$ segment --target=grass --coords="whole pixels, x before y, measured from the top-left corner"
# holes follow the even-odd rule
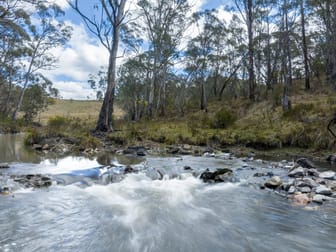
[[[277,105],[271,100],[253,103],[247,100],[234,100],[223,102],[216,102],[209,104],[208,114],[200,111],[190,113],[183,118],[178,118],[151,120],[146,120],[135,123],[124,123],[119,132],[114,132],[110,134],[110,140],[120,144],[129,144],[141,141],[152,141],[164,144],[184,144],[219,146],[224,148],[238,145],[263,150],[285,148],[291,147],[315,150],[315,151],[330,150],[335,150],[335,140],[326,129],[327,125],[333,114],[336,109],[336,98],[334,94],[316,94],[300,92],[299,95],[291,96],[292,108],[289,112],[284,113],[281,106]],[[218,127],[218,119],[221,123],[224,127]],[[226,112],[230,110],[234,117]],[[224,121],[228,119],[228,124]]]
[[[66,100],[54,99],[55,103],[48,106],[47,110],[42,113],[35,119],[44,126],[47,125],[48,120],[52,117],[59,116],[67,118],[75,118],[86,121],[91,123],[95,123],[98,117],[99,112],[102,104],[100,101],[80,100]],[[123,115],[123,111],[119,108],[115,106],[115,114],[114,114],[116,118],[121,118]]]
[[[226,100],[221,102],[215,100],[209,104],[207,113],[200,111],[189,112],[183,118],[175,117],[144,120],[137,122],[127,122],[122,120],[123,114],[121,109],[116,108],[114,117],[116,122],[115,127],[117,131],[108,134],[108,140],[117,145],[136,144],[143,143],[147,141],[155,142],[165,145],[180,144],[204,145],[225,148],[235,146],[243,146],[261,150],[289,148],[300,148],[318,151],[326,150],[331,151],[335,150],[335,139],[331,136],[326,127],[336,108],[336,98],[334,94],[329,92],[306,92],[302,90],[295,90],[295,95],[291,95],[292,109],[284,114],[277,97],[273,93],[265,100],[253,103],[247,99]],[[56,102],[40,115],[39,119],[48,134],[79,138],[82,145],[89,146],[98,145],[97,141],[89,134],[89,130],[94,128],[98,115],[101,103],[96,101],[86,101],[56,100]]]

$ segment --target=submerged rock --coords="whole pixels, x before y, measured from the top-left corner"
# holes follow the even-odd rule
[[[300,193],[296,194],[289,196],[289,199],[293,201],[292,202],[296,205],[300,206],[304,206],[311,202],[311,198],[306,194],[305,194]]]
[[[275,176],[272,177],[272,178],[265,182],[265,186],[268,188],[274,189],[278,187],[282,184],[282,182],[280,178],[281,177]]]
[[[50,177],[46,176],[42,176],[41,174],[30,174],[26,175],[17,175],[13,176],[13,180],[18,183],[19,183],[28,188],[29,187],[37,188],[48,187],[52,185],[52,181]]]

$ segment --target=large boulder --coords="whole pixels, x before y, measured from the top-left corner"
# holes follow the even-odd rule
[[[233,174],[231,169],[226,168],[223,168],[219,169],[215,170],[217,171],[212,172],[208,170],[208,169],[201,174],[200,177],[203,181],[204,182],[210,183],[221,182],[227,182],[232,181],[232,176]]]
[[[276,176],[273,176],[273,177],[269,179],[269,180],[265,182],[265,187],[269,188],[274,189],[280,186],[281,186],[282,182],[280,178],[281,177]]]

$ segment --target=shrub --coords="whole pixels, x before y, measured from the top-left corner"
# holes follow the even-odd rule
[[[52,135],[60,135],[58,134],[64,135],[61,133],[64,133],[66,128],[69,124],[70,123],[69,119],[66,118],[61,116],[57,116],[49,118],[47,125],[49,134]]]
[[[214,116],[213,123],[213,128],[221,129],[226,128],[232,125],[237,119],[237,118],[236,114],[226,109],[227,108],[223,108],[217,112]]]
[[[39,133],[35,128],[29,128],[27,131],[26,135],[24,139],[25,146],[26,145],[32,145],[40,142],[42,138],[42,137]]]

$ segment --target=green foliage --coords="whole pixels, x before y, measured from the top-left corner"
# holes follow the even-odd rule
[[[23,122],[22,124],[21,120],[17,121],[14,121],[6,117],[0,115],[0,134],[3,133],[16,133],[20,132],[20,127],[23,126]]]
[[[42,138],[42,137],[41,133],[34,128],[29,128],[26,133],[24,140],[25,145],[29,146],[35,144],[35,143],[39,143]]]
[[[213,127],[217,129],[223,129],[228,127],[234,124],[234,123],[237,119],[237,115],[231,111],[225,108],[223,108],[217,112],[214,116],[213,123]]]
[[[70,120],[67,118],[60,116],[55,116],[48,119],[47,127],[49,135],[53,136],[62,135],[65,133],[67,128],[70,124]]]
[[[48,95],[42,87],[38,85],[33,85],[29,87],[28,87],[25,93],[22,104],[21,111],[25,113],[23,117],[26,122],[32,122],[34,118],[40,112],[44,111],[48,105]]]

